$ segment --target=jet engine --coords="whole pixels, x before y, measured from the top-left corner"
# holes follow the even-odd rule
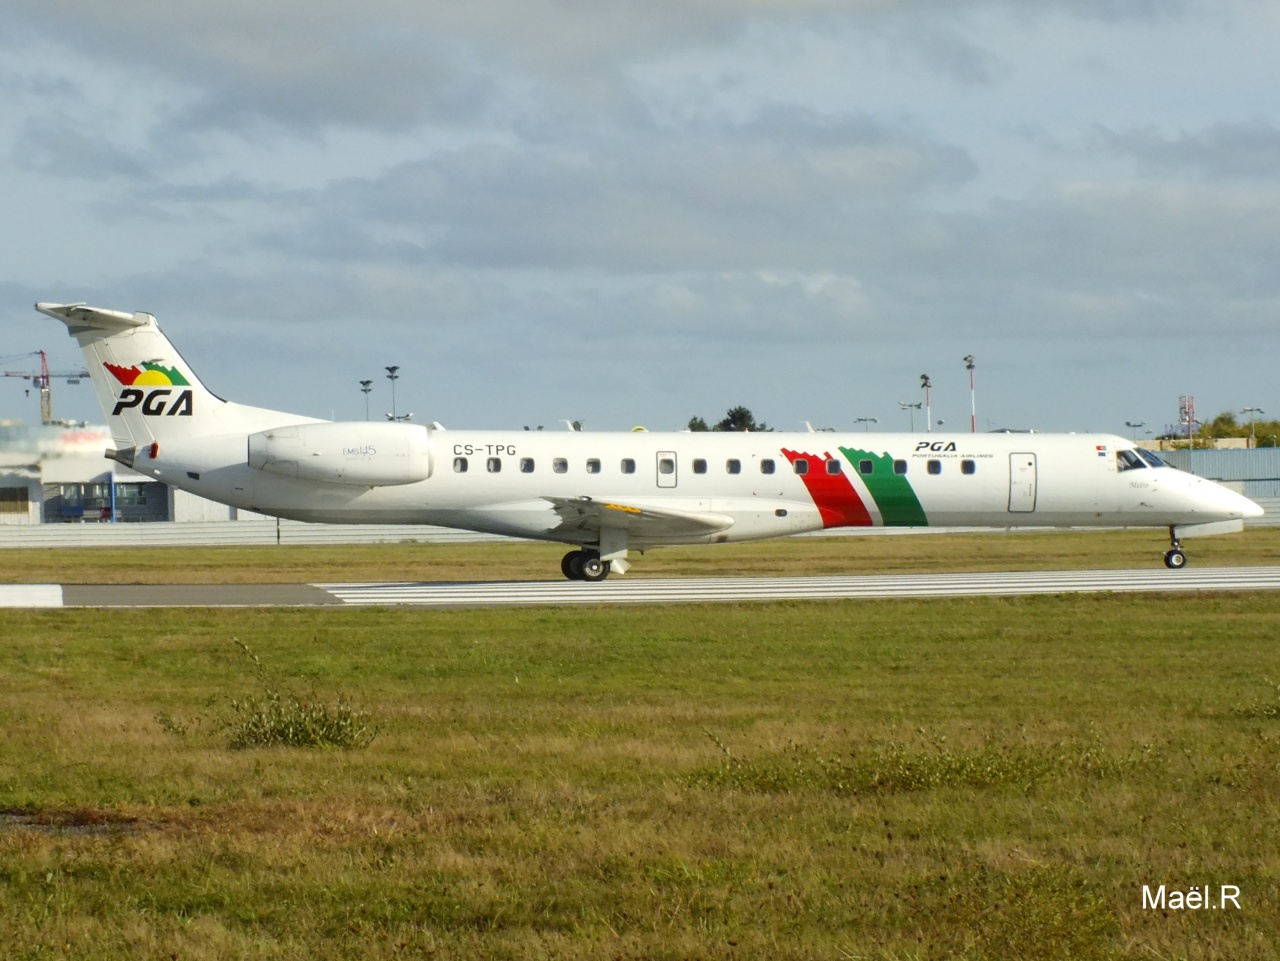
[[[253,468],[296,479],[355,486],[391,486],[415,483],[430,477],[429,430],[423,426],[389,422],[324,422],[292,425],[275,428],[248,436],[248,465]]]

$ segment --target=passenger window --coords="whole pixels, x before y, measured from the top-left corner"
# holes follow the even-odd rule
[[[741,462],[737,459],[730,459],[726,461],[726,471],[730,474],[737,474],[741,473]]]
[[[798,475],[805,475],[808,473],[809,465],[807,458],[801,458],[794,461],[793,466],[794,472]]]
[[[772,459],[762,459],[760,463],[761,474],[771,474],[775,473],[775,461]]]
[[[466,472],[468,468],[468,459],[465,457],[455,457],[453,463],[453,469],[455,472],[462,473]]]
[[[961,464],[961,470],[963,475],[973,475],[976,471],[976,462],[971,459],[962,459]]]
[[[624,458],[621,462],[621,472],[624,474],[631,474],[635,473],[636,467],[636,463],[634,459],[628,458]]]
[[[842,473],[841,463],[837,460],[833,459],[828,459],[826,462],[826,473],[829,475],[838,475]]]
[[[859,462],[859,472],[864,475],[869,475],[873,473],[874,467],[873,461],[869,459],[864,459]]]
[[[693,472],[696,474],[707,474],[707,460],[699,458],[693,460],[692,465]]]
[[[566,473],[568,468],[567,460],[564,458],[555,458],[553,461],[553,472],[558,473]]]
[[[597,474],[601,472],[601,461],[595,458],[587,459],[586,466],[587,473],[592,474]]]
[[[491,473],[500,473],[502,466],[502,462],[500,458],[496,457],[491,457],[487,459],[487,470]]]
[[[533,473],[535,464],[533,458],[525,457],[520,459],[520,471],[523,473]]]
[[[658,473],[665,475],[672,475],[675,471],[675,463],[673,459],[669,458],[660,458],[658,461]]]
[[[898,475],[905,475],[908,471],[908,463],[906,460],[898,459],[893,462],[894,473]]]
[[[939,475],[942,471],[942,465],[941,460],[931,459],[927,461],[927,472],[932,475]]]

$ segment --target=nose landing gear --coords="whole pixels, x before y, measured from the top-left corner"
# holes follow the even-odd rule
[[[1187,558],[1177,534],[1176,529],[1171,527],[1170,530],[1170,539],[1171,547],[1164,555],[1164,562],[1166,566],[1171,569],[1179,569],[1184,568],[1187,562]]]

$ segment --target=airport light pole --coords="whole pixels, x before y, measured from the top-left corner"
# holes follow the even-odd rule
[[[1241,410],[1242,414],[1246,413],[1250,415],[1250,448],[1256,448],[1255,420],[1257,414],[1264,414],[1265,412],[1261,407],[1247,407]]]
[[[870,423],[878,423],[878,418],[874,417],[858,417],[854,419],[854,423],[862,423],[865,425],[864,432],[869,432],[869,427]]]
[[[1138,437],[1137,433],[1138,429],[1145,427],[1145,422],[1137,422],[1125,421],[1125,426],[1131,428],[1133,431],[1133,438],[1136,443]]]
[[[910,411],[910,430],[914,433],[914,411],[922,409],[922,402],[898,402],[900,409]]]
[[[371,389],[372,380],[360,380],[361,392],[365,395],[366,413],[366,421],[370,421],[369,396]]]
[[[384,368],[388,371],[387,378],[391,381],[392,399],[392,404],[391,421],[399,420],[396,414],[396,402],[395,383],[398,378],[397,371],[401,368],[397,365],[393,366],[387,366]]]
[[[920,375],[921,385],[925,392],[926,427],[928,432],[932,432],[931,401],[931,380],[927,374]]]
[[[975,382],[975,363],[973,355],[965,355],[964,359],[969,375],[971,399],[971,433],[976,433],[976,405]]]

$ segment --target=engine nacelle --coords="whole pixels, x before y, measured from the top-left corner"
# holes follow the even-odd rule
[[[253,468],[297,479],[356,486],[391,486],[415,483],[430,477],[429,430],[423,426],[389,422],[339,422],[288,425],[248,436],[248,464]]]

